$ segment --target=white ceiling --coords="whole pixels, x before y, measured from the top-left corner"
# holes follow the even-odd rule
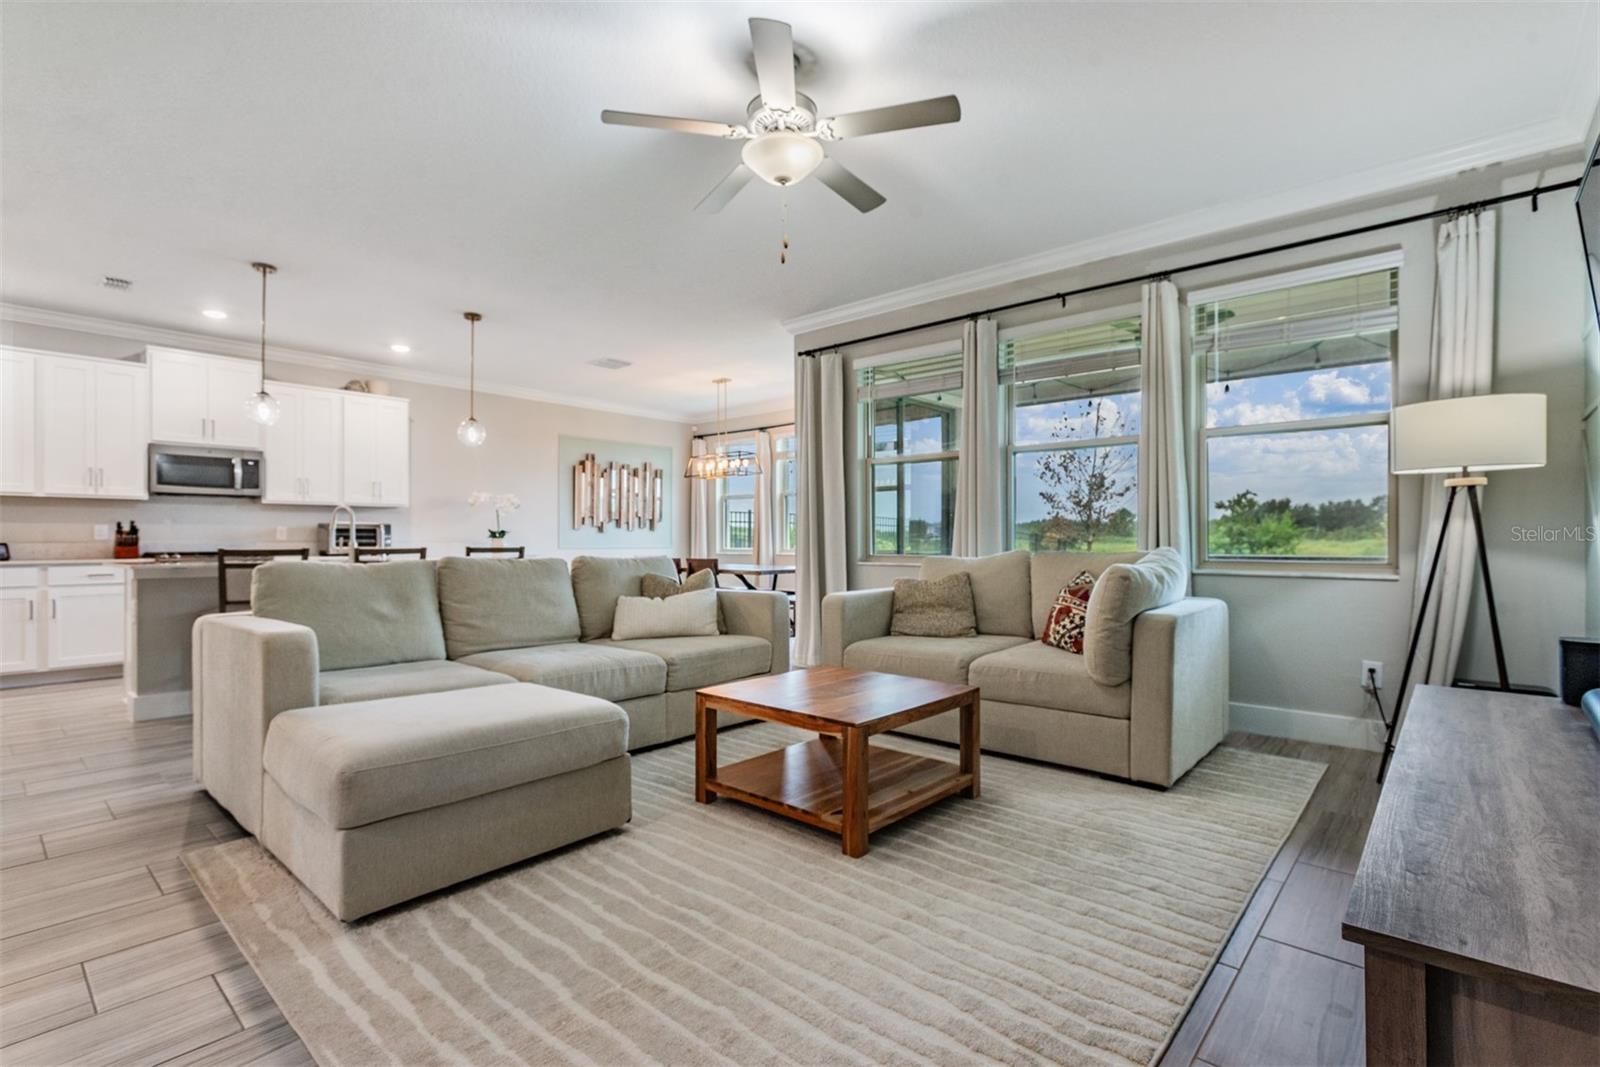
[[[871,296],[1208,211],[1232,219],[1240,206],[1300,192],[1574,144],[1595,104],[1596,5],[1530,2],[1510,4],[279,4],[3,4],[0,299],[16,304],[204,332],[203,306],[229,310],[216,334],[253,337],[257,257],[275,262],[270,325],[275,343],[431,375],[465,373],[465,309],[480,310],[480,380],[685,418],[709,409],[713,376],[732,376],[730,403],[746,411],[789,401],[792,343],[781,323]],[[787,19],[816,62],[799,84],[827,114],[957,92],[962,123],[839,143],[832,153],[889,197],[884,208],[862,217],[814,181],[790,192],[790,264],[778,266],[780,192],[756,182],[718,217],[690,211],[737,160],[737,143],[599,124],[602,107],[739,121],[754,90],[745,18]],[[604,355],[635,363],[612,373],[583,365]],[[104,273],[133,280],[126,293],[100,287]]]

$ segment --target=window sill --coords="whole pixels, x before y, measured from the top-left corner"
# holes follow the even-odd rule
[[[1362,570],[1305,568],[1260,566],[1223,566],[1199,566],[1191,572],[1196,577],[1220,576],[1231,577],[1314,579],[1395,582],[1401,580],[1398,571],[1385,565]]]
[[[918,566],[925,559],[939,557],[923,556],[906,556],[902,557],[876,557],[857,560],[857,565],[872,567],[895,567]]]

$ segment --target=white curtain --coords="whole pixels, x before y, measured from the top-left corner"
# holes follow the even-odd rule
[[[1444,223],[1438,231],[1436,247],[1436,288],[1428,397],[1429,401],[1488,394],[1492,386],[1495,298],[1496,214],[1489,211],[1459,216]],[[1438,589],[1423,622],[1412,678],[1416,684],[1449,685],[1455,676],[1474,589],[1477,559],[1468,503],[1463,494],[1458,494],[1442,549]],[[1440,532],[1447,492],[1442,474],[1423,478],[1423,510],[1411,616],[1415,618]]]
[[[817,664],[821,648],[821,603],[824,595],[847,588],[845,448],[843,360],[836,352],[796,360],[796,473],[797,507],[795,664],[805,666]]]
[[[992,318],[966,322],[963,333],[963,406],[954,509],[953,552],[957,557],[995,554],[1003,549],[1003,510],[999,422],[998,329]]]
[[[716,555],[716,539],[717,527],[715,482],[697,478],[690,481],[690,539],[689,556],[699,558],[708,558]],[[698,456],[706,454],[708,450],[706,439],[695,437],[691,443],[691,455]]]
[[[1173,547],[1186,562],[1190,562],[1190,515],[1183,411],[1184,383],[1181,321],[1177,286],[1165,280],[1143,286],[1142,349],[1143,406],[1138,464],[1138,519],[1139,543],[1142,548]]]
[[[764,429],[756,434],[756,462],[761,473],[756,477],[754,508],[754,562],[758,564],[771,564],[776,562],[777,526],[774,503],[776,497],[774,461],[771,434]]]

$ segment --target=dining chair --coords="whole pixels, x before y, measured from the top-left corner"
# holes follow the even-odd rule
[[[278,558],[297,558],[301,560],[309,560],[310,548],[274,548],[270,549],[221,549],[217,550],[218,572],[218,595],[219,611],[225,613],[238,606],[250,606],[249,596],[242,600],[229,598],[229,572],[251,571],[262,564]]]
[[[467,546],[464,553],[469,557],[481,555],[510,555],[517,559],[525,559],[525,546]]]

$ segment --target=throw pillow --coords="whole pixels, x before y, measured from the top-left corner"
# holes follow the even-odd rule
[[[1059,592],[1050,613],[1041,639],[1043,643],[1079,655],[1084,653],[1084,641],[1089,603],[1094,589],[1095,576],[1085,569]]]
[[[716,590],[705,589],[663,598],[621,596],[617,601],[611,636],[617,641],[656,638],[694,636],[716,636],[719,632],[717,618],[718,599]]]
[[[715,588],[715,575],[711,570],[707,569],[694,572],[681,582],[675,578],[656,574],[646,574],[641,577],[641,593],[644,597],[655,598],[663,598],[683,593]]]
[[[977,633],[975,609],[970,575],[963,571],[937,579],[898,579],[894,581],[893,607],[890,634],[904,636],[953,637],[973,636]]]

